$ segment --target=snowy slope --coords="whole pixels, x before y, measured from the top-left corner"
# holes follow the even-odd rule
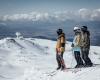
[[[56,64],[55,51],[55,46],[56,42],[54,41],[42,39],[28,38],[23,39],[19,39],[15,38],[15,39],[10,38],[6,38],[1,40],[0,41],[0,80],[100,80],[100,66],[98,65],[95,67],[88,68],[84,68],[73,70],[69,70],[64,72],[62,71],[56,71],[57,63]],[[76,65],[70,45],[72,43],[68,42],[66,44],[66,50],[64,56],[65,61],[66,65],[68,68],[72,68]],[[91,48],[90,55],[89,55],[92,60],[94,64],[100,64],[100,47],[95,46],[91,46]]]

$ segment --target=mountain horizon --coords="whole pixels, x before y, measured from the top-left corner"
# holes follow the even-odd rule
[[[73,32],[73,28],[78,25],[80,27],[85,25],[86,26],[87,26],[91,34],[91,45],[98,45],[99,47],[100,40],[99,42],[100,36],[100,31],[99,33],[100,27],[99,28],[100,24],[100,21],[82,21],[78,22],[73,20],[60,21],[60,22],[54,20],[54,21],[51,22],[47,21],[34,21],[36,22],[30,21],[12,21],[0,22],[3,24],[0,24],[0,38],[6,37],[8,37],[6,36],[11,37],[9,36],[14,37],[16,32],[18,32],[22,33],[24,37],[31,37],[44,38],[54,40],[56,40],[57,36],[56,31],[58,28],[62,28],[64,31],[66,35],[66,39],[70,41],[72,41],[74,33]]]

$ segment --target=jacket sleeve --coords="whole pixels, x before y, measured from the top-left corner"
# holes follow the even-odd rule
[[[87,33],[85,36],[84,43],[84,47],[89,47],[90,43],[90,39]]]
[[[61,49],[60,47],[61,52],[64,52],[65,50],[65,37],[61,37]]]
[[[61,46],[64,47],[65,47],[65,37],[61,37]]]

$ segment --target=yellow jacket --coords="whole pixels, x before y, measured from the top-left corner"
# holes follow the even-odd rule
[[[59,51],[61,53],[65,51],[65,45],[66,41],[65,38],[65,34],[63,32],[62,34],[58,36],[56,47],[57,54]]]

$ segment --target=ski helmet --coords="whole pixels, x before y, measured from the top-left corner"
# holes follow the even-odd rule
[[[80,30],[80,28],[78,27],[74,27],[74,31]]]
[[[82,26],[81,29],[83,31],[87,31],[88,27],[87,29],[87,26]]]
[[[58,29],[57,32],[58,36],[59,35],[63,33],[63,30],[62,29]]]

